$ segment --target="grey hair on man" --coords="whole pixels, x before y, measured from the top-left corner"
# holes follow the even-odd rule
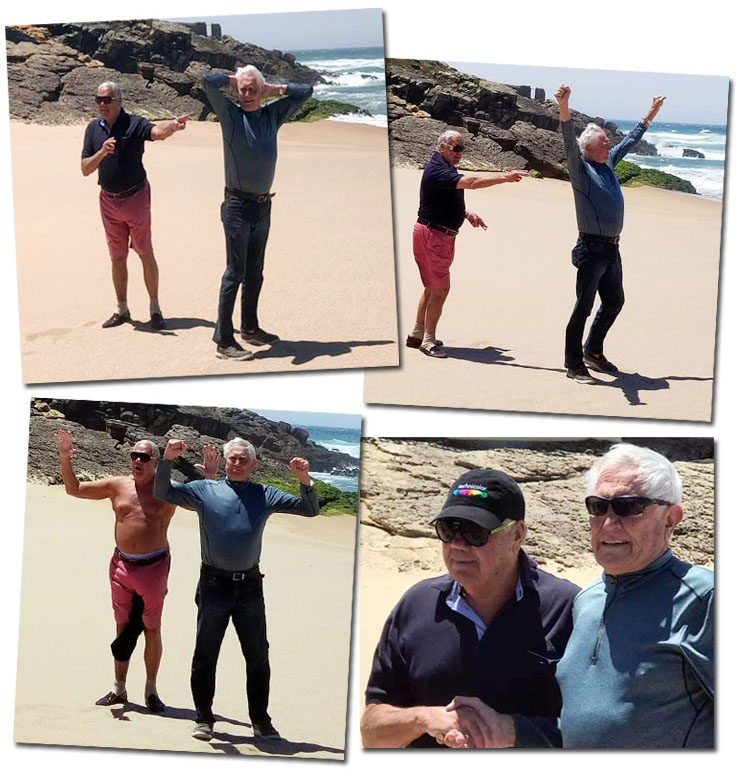
[[[609,451],[596,462],[584,475],[584,481],[587,496],[594,495],[600,477],[605,471],[617,468],[635,468],[635,480],[641,494],[645,496],[667,501],[675,505],[680,505],[682,497],[682,481],[674,465],[664,456],[648,448],[626,443],[620,443],[612,446]]]
[[[246,66],[237,68],[235,75],[237,83],[243,78],[251,75],[255,77],[260,87],[264,86],[266,81],[263,75],[259,69],[253,65],[246,65]]]
[[[105,81],[98,86],[98,89],[105,88],[111,89],[113,96],[119,100],[122,100],[122,92],[120,86],[117,82],[111,81]]]
[[[604,134],[606,133],[602,127],[595,123],[591,122],[588,123],[583,131],[577,139],[577,144],[582,155],[584,155],[587,147],[594,141],[599,134]]]
[[[226,459],[231,451],[236,447],[242,447],[246,449],[251,459],[256,461],[256,452],[254,446],[249,442],[239,437],[236,437],[225,443],[223,450],[223,457]]]
[[[157,445],[152,441],[148,439],[144,439],[136,442],[135,447],[139,445],[148,445],[149,449],[149,454],[155,459],[160,459],[160,451]]]
[[[453,138],[462,138],[462,135],[458,131],[452,130],[446,130],[438,137],[436,147],[439,150],[443,146],[450,143]]]

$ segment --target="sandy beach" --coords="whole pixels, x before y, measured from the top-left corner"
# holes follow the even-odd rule
[[[386,366],[398,364],[396,310],[387,138],[386,129],[324,120],[308,124],[289,124],[281,129],[271,228],[259,314],[261,327],[279,334],[282,341],[272,347],[255,348],[255,360],[244,362],[218,361],[212,341],[220,280],[225,267],[224,236],[219,214],[224,182],[221,132],[218,123],[190,123],[185,131],[163,142],[148,142],[143,160],[152,187],[152,227],[154,248],[160,271],[160,303],[169,328],[157,334],[148,327],[149,306],[138,256],[129,252],[129,302],[133,323],[105,331],[100,325],[116,309],[108,254],[99,213],[96,175],[84,178],[78,169],[84,126],[40,126],[11,122],[11,139],[23,378],[25,383],[247,373]]]
[[[365,375],[365,402],[374,403],[709,421],[711,414],[722,204],[708,199],[651,188],[624,189],[625,221],[621,244],[626,303],[606,341],[605,354],[622,369],[618,377],[596,374],[600,386],[581,386],[566,378],[563,366],[564,330],[575,300],[575,271],[569,257],[577,235],[571,188],[565,181],[526,179],[521,182],[466,193],[466,206],[487,221],[487,232],[464,224],[457,241],[450,291],[437,332],[450,358],[438,361],[401,346],[401,369],[369,372]],[[402,344],[412,327],[422,287],[412,252],[411,234],[417,211],[420,170],[393,169],[400,332]]]
[[[320,517],[308,520],[288,515],[273,515],[265,533],[261,564],[265,577],[265,594],[272,674],[270,712],[284,740],[271,742],[254,740],[247,713],[244,689],[244,664],[232,626],[227,632],[220,655],[214,709],[217,717],[214,740],[209,744],[190,738],[194,714],[189,687],[190,662],[194,640],[196,609],[193,599],[199,567],[198,518],[191,512],[178,510],[169,529],[172,563],[162,628],[164,652],[159,678],[159,692],[168,707],[163,715],[151,715],[143,705],[144,672],[141,640],[131,660],[128,684],[129,705],[108,708],[94,706],[94,701],[111,687],[113,668],[109,647],[114,630],[106,568],[113,548],[113,515],[108,501],[86,501],[69,498],[61,487],[29,485],[27,495],[14,738],[15,742],[196,752],[219,755],[274,755],[342,760],[344,753],[356,518],[352,517]]]

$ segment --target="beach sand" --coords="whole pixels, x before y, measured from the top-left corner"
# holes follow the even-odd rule
[[[153,245],[160,272],[160,303],[169,328],[158,334],[148,328],[149,306],[138,256],[129,252],[129,305],[135,324],[104,330],[100,326],[116,309],[107,249],[99,213],[97,175],[84,178],[78,169],[84,126],[41,126],[10,122],[23,377],[24,383],[371,367],[398,364],[397,329],[387,132],[380,127],[325,121],[307,124],[288,124],[281,129],[272,219],[259,312],[261,327],[279,334],[283,341],[271,347],[255,348],[256,358],[248,363],[217,360],[212,340],[220,282],[225,266],[225,244],[219,209],[223,196],[223,151],[219,124],[190,122],[186,130],[163,142],[147,142],[144,163],[151,184]],[[239,325],[239,296],[234,322]]]
[[[109,502],[70,499],[61,487],[29,485],[27,495],[14,738],[16,742],[197,752],[343,759],[344,754],[356,519],[346,516],[305,519],[289,515],[273,515],[266,529],[262,557],[272,673],[270,712],[283,741],[254,741],[246,707],[244,664],[232,625],[228,629],[220,655],[214,709],[217,716],[214,740],[209,744],[190,738],[194,714],[189,686],[190,662],[194,643],[196,608],[193,600],[199,567],[198,517],[192,512],[178,510],[169,529],[172,565],[162,627],[164,650],[158,689],[169,709],[162,715],[151,715],[143,705],[143,637],[132,657],[128,681],[129,705],[110,708],[94,706],[94,701],[110,689],[114,672],[109,647],[115,632],[107,576],[113,545],[113,516]]]
[[[488,231],[476,230],[465,223],[457,240],[455,260],[451,270],[451,288],[437,332],[450,358],[436,361],[402,345],[412,328],[422,286],[413,256],[411,235],[417,212],[420,170],[393,169],[393,180],[402,367],[365,374],[365,402],[378,403],[707,421],[711,419],[716,313],[721,227],[721,204],[707,199],[650,188],[624,189],[625,223],[620,248],[623,263],[626,304],[606,339],[605,354],[623,370],[617,377],[596,374],[601,386],[580,385],[566,378],[563,366],[564,330],[575,300],[575,271],[569,257],[577,236],[571,187],[566,181],[530,179],[466,193],[466,205],[486,220]]]

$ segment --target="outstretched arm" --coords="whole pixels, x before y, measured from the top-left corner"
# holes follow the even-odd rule
[[[272,512],[290,513],[308,517],[313,517],[319,515],[320,504],[309,474],[309,462],[302,458],[295,457],[290,462],[289,466],[301,484],[299,496],[290,495],[274,487],[266,487],[268,509]]]
[[[63,481],[68,495],[84,499],[101,500],[110,497],[109,480],[100,480],[92,482],[79,482],[73,469],[71,458],[75,451],[72,447],[71,433],[61,428],[54,436],[59,454]]]
[[[191,117],[188,115],[182,115],[170,121],[154,125],[151,131],[151,139],[155,141],[160,140],[164,140],[176,133],[185,129],[187,122]]]
[[[483,177],[472,174],[465,174],[458,180],[457,189],[479,189],[491,187],[499,184],[506,183],[518,182],[523,178],[528,176],[528,172],[523,170],[514,170],[495,177]]]
[[[665,102],[666,96],[663,95],[653,96],[651,107],[646,116],[642,119],[641,123],[645,124],[646,126],[650,125]]]

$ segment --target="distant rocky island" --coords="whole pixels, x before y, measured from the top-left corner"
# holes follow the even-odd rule
[[[473,171],[507,171],[515,169],[527,169],[532,175],[560,179],[568,179],[564,146],[559,126],[558,108],[556,102],[547,99],[543,89],[529,86],[501,84],[463,73],[441,62],[426,60],[386,59],[386,70],[390,148],[393,164],[421,169],[428,160],[438,136],[448,128],[458,129],[465,140],[466,151],[458,168]],[[697,193],[692,183],[673,175],[628,164],[626,169],[621,163],[615,168],[621,182],[633,185],[647,184],[682,192]],[[613,146],[624,137],[613,123],[571,109],[577,135],[592,121],[600,125],[608,135]],[[639,154],[657,156],[656,146],[642,139],[634,151]]]
[[[41,26],[6,26],[6,45],[10,118],[40,124],[67,124],[87,121],[96,114],[93,98],[98,85],[108,79],[121,83],[126,109],[154,121],[187,114],[194,120],[215,119],[200,82],[203,75],[213,72],[233,73],[238,66],[254,63],[270,81],[316,84],[324,82],[321,73],[296,62],[294,55],[276,50],[267,50],[222,34],[219,24],[212,24],[210,36],[204,22],[188,24],[153,20],[53,24]],[[295,120],[313,120],[331,115],[362,112],[352,105],[309,99]]]
[[[204,478],[194,464],[202,462],[202,447],[206,444],[222,445],[237,435],[254,444],[259,459],[253,481],[276,484],[289,492],[297,492],[298,483],[287,465],[294,456],[304,457],[309,461],[312,472],[326,472],[338,475],[356,475],[359,471],[359,460],[347,454],[322,447],[311,440],[307,430],[282,421],[273,421],[245,409],[195,407],[155,404],[34,398],[31,403],[27,477],[33,483],[62,484],[58,455],[53,434],[61,428],[71,431],[76,452],[73,461],[78,478],[88,480],[130,473],[129,452],[137,442],[146,439],[156,444],[163,452],[169,438],[184,439],[189,451],[173,463],[173,480],[184,481]],[[314,481],[324,514],[357,514],[357,493],[341,492],[329,484]]]

